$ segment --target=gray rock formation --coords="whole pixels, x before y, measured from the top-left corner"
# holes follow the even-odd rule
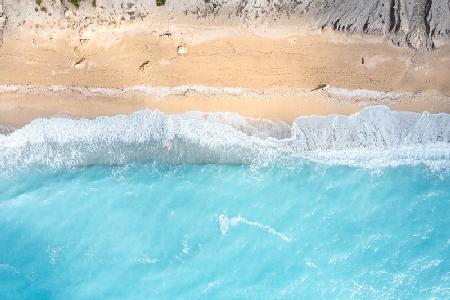
[[[3,42],[3,30],[4,26],[6,23],[6,16],[4,14],[3,4],[3,0],[0,0],[0,47],[2,46]]]
[[[192,0],[185,2],[185,13],[196,15],[200,17],[225,15],[241,17],[247,20],[262,18],[274,19],[284,17],[308,15],[313,17],[318,26],[323,28],[328,26],[337,31],[355,32],[377,34],[382,34],[389,38],[398,45],[407,45],[417,50],[430,50],[433,46],[432,39],[436,37],[450,37],[450,0]]]
[[[6,20],[6,12],[9,18],[8,23],[12,26],[20,26],[26,22],[52,21],[60,26],[66,26],[78,29],[94,24],[116,24],[143,19],[155,13],[160,13],[180,15],[191,15],[201,18],[212,18],[223,17],[232,19],[237,18],[239,22],[244,21],[250,23],[256,20],[277,20],[283,18],[304,18],[312,21],[314,25],[323,28],[328,27],[340,31],[382,35],[391,40],[397,45],[405,45],[420,51],[433,49],[433,39],[444,37],[450,37],[450,0],[182,0],[166,0],[165,7],[156,8],[156,0],[96,0],[95,8],[90,0],[81,0],[81,6],[77,9],[68,1],[43,0],[38,3],[33,0],[0,0],[0,32]]]
[[[364,1],[358,0],[342,0],[330,1],[325,0],[314,12],[315,15],[321,26],[332,26],[334,30],[369,33],[378,33],[386,35],[398,44],[406,44],[415,49],[431,49],[432,45],[431,36],[427,19],[431,5],[431,0],[368,0]]]
[[[241,17],[247,20],[253,20],[261,18],[266,18],[277,19],[285,16],[296,15],[301,15],[303,11],[307,11],[313,1],[311,0],[302,1],[298,0],[189,0],[181,2],[174,0],[168,0],[167,5],[171,6],[176,10],[184,10],[185,14],[193,14],[202,17],[214,16],[215,17],[224,15],[228,17]]]
[[[4,8],[8,17],[8,26],[13,27],[21,26],[26,23],[47,24],[51,24],[62,28],[69,27],[74,29],[84,27],[93,24],[103,25],[114,24],[118,24],[125,21],[141,20],[153,12],[156,6],[156,2],[148,0],[95,0],[95,7],[92,0],[80,0],[80,7],[75,7],[70,0],[42,0],[38,1],[32,0],[3,0],[4,4]]]
[[[427,22],[431,35],[436,37],[443,36],[450,37],[450,0],[432,0],[431,3],[431,7],[428,14],[427,18]]]

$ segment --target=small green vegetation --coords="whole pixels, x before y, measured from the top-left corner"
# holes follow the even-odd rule
[[[41,5],[43,0],[35,0],[36,3],[39,7]]]
[[[159,6],[164,6],[166,1],[167,0],[156,0],[156,5]]]
[[[70,3],[77,8],[81,7],[80,6],[80,3],[85,0],[69,0]],[[97,0],[90,0],[91,3],[93,7],[96,7],[97,5]],[[62,4],[63,2],[64,4],[64,0],[60,0]],[[39,0],[41,1],[43,0]]]
[[[80,1],[82,0],[70,0],[70,1],[72,4],[73,5],[77,8],[79,8],[80,4]]]

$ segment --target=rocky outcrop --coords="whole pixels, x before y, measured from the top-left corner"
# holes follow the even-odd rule
[[[313,25],[322,28],[331,28],[337,31],[352,32],[381,35],[391,40],[397,45],[405,45],[417,50],[429,50],[433,48],[433,39],[450,36],[450,0],[182,0],[167,0],[164,7],[156,8],[156,0],[98,0],[94,2],[90,0],[81,0],[79,7],[73,6],[69,0],[56,1],[52,0],[33,1],[29,0],[0,0],[4,3],[10,17],[9,24],[20,26],[28,22],[52,21],[60,26],[81,29],[92,24],[106,25],[137,21],[156,13],[194,16],[200,18],[237,18],[239,22],[248,22],[267,20],[275,21],[284,18],[304,18],[312,21]],[[0,6],[0,27],[5,20]]]
[[[3,29],[6,23],[6,14],[5,16],[4,11],[3,0],[0,0],[0,48],[3,44]]]
[[[218,16],[224,15],[230,18],[233,17],[240,17],[248,20],[255,20],[261,18],[265,18],[278,19],[285,16],[298,15],[305,11],[307,11],[313,1],[287,0],[202,0],[198,1],[194,0],[180,1],[172,0],[168,0],[167,5],[179,10],[184,10],[185,14],[191,14],[199,16],[199,17]]]
[[[450,0],[432,0],[431,3],[431,7],[428,13],[427,19],[427,23],[429,27],[429,30],[432,36],[437,36],[435,37],[443,36],[450,37]]]
[[[430,33],[427,19],[431,5],[431,0],[370,0],[366,1],[356,0],[341,0],[333,1],[325,0],[314,12],[315,16],[322,27],[329,26],[336,30],[355,32],[384,34],[398,44],[405,44],[417,50],[428,49],[432,49],[432,36]]]
[[[239,17],[248,20],[263,18],[277,19],[276,18],[307,15],[311,16],[318,26],[323,28],[328,27],[338,31],[355,32],[374,34],[383,34],[398,45],[407,45],[417,50],[429,50],[433,48],[433,37],[450,37],[450,0],[199,0],[191,0],[184,3],[185,14],[192,14],[200,17],[226,15]],[[180,6],[172,0],[173,5]]]
[[[73,5],[71,0],[42,0],[38,1],[32,0],[3,0],[7,12],[9,17],[8,24],[12,27],[17,27],[29,24],[47,24],[62,28],[80,29],[90,25],[113,25],[125,22],[140,21],[155,11],[156,2],[144,0],[96,0],[95,2],[91,0],[80,0],[77,6]]]

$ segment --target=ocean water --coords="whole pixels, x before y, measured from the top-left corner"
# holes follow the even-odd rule
[[[169,116],[153,111],[143,111],[133,115],[83,120],[60,118],[37,120],[21,129],[0,136],[0,299],[450,299],[450,116],[393,112],[381,106],[369,108],[349,117],[337,116],[298,118],[293,125],[245,118],[232,114],[212,114],[192,113],[179,116]]]

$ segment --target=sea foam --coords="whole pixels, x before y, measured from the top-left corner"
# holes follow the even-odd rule
[[[350,116],[320,116],[300,117],[290,126],[285,123],[247,118],[231,113],[206,113],[195,112],[178,115],[167,115],[158,111],[143,110],[127,116],[99,117],[93,120],[61,118],[39,119],[9,134],[0,134],[0,171],[10,170],[14,168],[43,167],[59,168],[85,166],[95,164],[122,164],[130,162],[154,160],[172,163],[203,163],[264,164],[283,159],[305,159],[324,163],[353,165],[374,168],[410,164],[422,164],[438,169],[450,167],[450,115],[391,111],[385,106],[372,106]]]

